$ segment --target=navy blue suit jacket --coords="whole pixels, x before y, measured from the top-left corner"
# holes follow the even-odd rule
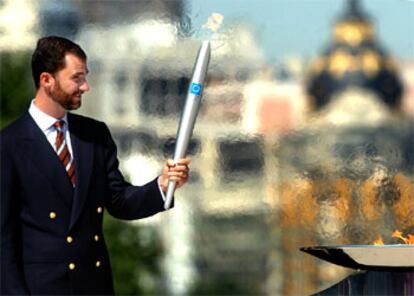
[[[125,181],[119,170],[115,144],[106,125],[90,118],[68,113],[69,128],[76,166],[77,184],[73,187],[59,158],[28,112],[1,132],[1,182],[1,234],[1,294],[47,294],[51,295],[64,294],[113,294],[112,276],[109,259],[102,232],[103,208],[115,217],[123,219],[136,219],[150,216],[163,210],[163,201],[156,180],[139,187],[131,185]]]

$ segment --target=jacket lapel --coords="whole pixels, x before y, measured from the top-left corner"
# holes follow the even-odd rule
[[[76,117],[69,113],[68,114],[69,128],[70,132],[72,148],[75,160],[76,179],[77,179],[76,183],[69,231],[72,229],[79,217],[83,209],[87,196],[92,172],[94,155],[94,145],[90,139],[90,135],[84,135],[85,127],[82,127]]]
[[[24,133],[19,140],[20,144],[18,148],[22,154],[27,156],[34,164],[37,168],[49,182],[52,188],[57,192],[59,197],[61,197],[65,204],[70,208],[72,204],[73,194],[73,187],[63,166],[59,158],[53,148],[47,140],[44,134],[36,124],[30,115],[26,113],[23,119],[24,125]]]

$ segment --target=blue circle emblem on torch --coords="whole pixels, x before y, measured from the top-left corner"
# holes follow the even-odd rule
[[[202,84],[192,82],[194,83],[191,84],[190,91],[191,93],[196,95],[199,96],[201,95],[202,91]]]

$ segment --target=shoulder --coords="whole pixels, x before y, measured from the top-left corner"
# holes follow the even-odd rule
[[[104,144],[108,142],[108,140],[112,137],[110,132],[107,126],[104,122],[85,116],[77,114],[68,113],[68,117],[69,127],[70,133],[78,136],[78,137],[86,140],[92,142]]]
[[[69,113],[68,114],[69,127],[78,130],[80,129],[85,132],[86,131],[95,133],[104,132],[104,133],[108,131],[108,129],[105,123],[89,117],[77,114]]]
[[[0,134],[1,142],[6,141],[8,141],[21,135],[24,135],[24,131],[27,130],[28,125],[31,124],[30,120],[31,118],[28,112],[25,112],[18,118],[14,121],[9,124],[0,131]]]
[[[99,121],[90,117],[88,117],[83,115],[71,113],[68,113],[68,118],[69,124],[75,124],[79,125],[80,124],[84,124],[88,126],[96,127],[100,128],[99,127],[105,126],[105,123],[101,121]]]

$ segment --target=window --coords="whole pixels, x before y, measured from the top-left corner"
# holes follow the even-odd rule
[[[219,168],[220,172],[224,174],[226,180],[234,174],[250,174],[254,175],[261,174],[264,166],[264,156],[262,144],[262,140],[258,138],[252,139],[229,139],[218,141],[218,154]]]
[[[185,77],[181,77],[176,79],[170,78],[155,77],[146,79],[142,83],[142,89],[140,107],[143,114],[160,116],[180,114],[183,108],[189,83],[189,79]]]
[[[167,157],[172,158],[174,154],[175,149],[176,139],[172,137],[168,137],[170,138],[162,139],[161,142],[161,147],[163,154]],[[191,139],[188,145],[187,154],[188,156],[194,155],[199,152],[200,148],[200,141],[197,139]]]
[[[143,131],[125,131],[127,132],[121,131],[123,132],[115,132],[113,133],[115,141],[117,142],[117,146],[119,151],[121,155],[127,155],[133,152],[147,153],[155,150],[158,140],[156,135]]]

